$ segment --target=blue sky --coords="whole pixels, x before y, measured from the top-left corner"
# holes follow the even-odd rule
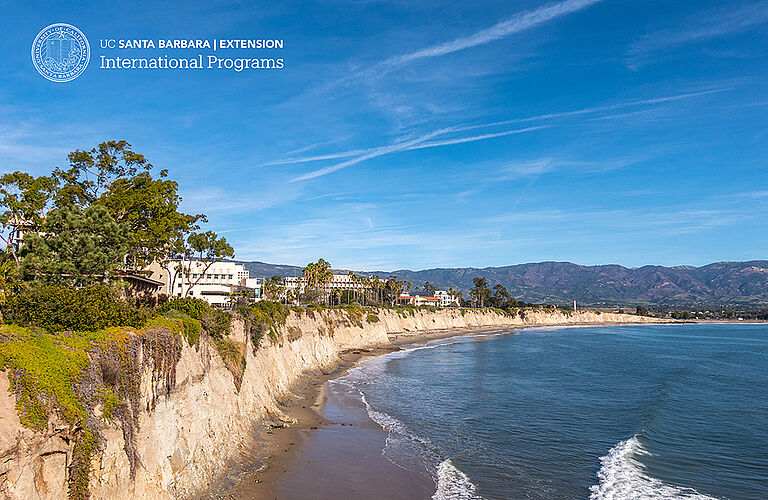
[[[124,139],[179,181],[186,211],[208,213],[210,228],[227,236],[240,259],[302,265],[323,256],[335,266],[360,270],[502,265],[545,260],[566,260],[584,264],[677,265],[766,258],[768,202],[768,1],[649,0],[365,1],[330,0],[315,2],[77,2],[0,2],[4,20],[0,48],[4,69],[0,87],[0,170],[45,173],[64,163],[67,152],[109,139]],[[99,38],[215,38],[284,38],[285,69],[277,71],[108,71],[98,69]],[[36,73],[28,53],[37,31],[54,22],[73,23],[89,37],[93,54],[90,66],[80,78],[65,84],[49,82]],[[175,56],[194,55],[194,51],[174,51]]]

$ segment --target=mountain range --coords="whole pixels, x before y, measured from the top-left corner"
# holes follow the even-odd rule
[[[416,271],[411,270],[355,272],[362,275],[396,276],[401,280],[410,282],[417,288],[428,282],[440,289],[454,288],[463,292],[466,298],[474,277],[485,277],[491,287],[498,283],[504,285],[513,297],[530,303],[569,304],[574,300],[585,305],[626,306],[638,305],[697,306],[735,305],[757,307],[768,307],[768,260],[757,260],[745,262],[719,262],[699,267],[687,266],[668,267],[651,265],[635,268],[612,265],[585,266],[567,262],[546,262],[522,264],[500,267],[472,268],[439,268]],[[302,267],[270,264],[259,262],[242,262],[250,272],[250,276],[298,276],[302,274]],[[333,270],[338,273],[346,273],[346,270]]]

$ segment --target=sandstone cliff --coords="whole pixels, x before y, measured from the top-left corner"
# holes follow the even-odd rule
[[[451,328],[523,326],[610,322],[644,322],[652,319],[618,314],[584,312],[568,315],[559,312],[529,311],[523,316],[510,317],[491,311],[456,310],[420,311],[383,310],[354,314],[339,309],[300,313],[292,312],[276,336],[262,339],[258,349],[252,349],[242,321],[237,319],[231,327],[231,338],[245,347],[246,363],[239,390],[232,373],[222,360],[210,339],[203,335],[196,346],[183,345],[175,370],[175,379],[157,380],[149,366],[141,376],[141,410],[134,440],[137,461],[134,475],[124,447],[124,433],[116,423],[105,423],[101,428],[102,441],[92,461],[90,492],[93,498],[184,498],[201,491],[222,475],[227,465],[254,446],[255,427],[266,418],[280,420],[279,398],[308,371],[332,369],[342,351],[355,348],[369,348],[388,344],[388,334]],[[16,408],[16,395],[10,392],[7,372],[0,374],[0,499],[67,498],[67,467],[73,457],[73,429],[54,415],[44,433],[22,426]]]

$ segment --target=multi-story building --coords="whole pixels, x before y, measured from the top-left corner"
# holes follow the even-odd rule
[[[441,290],[436,290],[434,293],[435,297],[440,298],[440,307],[445,307],[460,306],[460,302],[458,297],[449,293],[449,291]]]
[[[181,262],[177,260],[169,262],[168,269],[163,268],[157,263],[153,263],[149,269],[151,273],[150,277],[164,284],[160,292],[173,297],[193,297],[200,298],[213,305],[225,308],[231,304],[233,292],[246,290],[254,293],[256,300],[260,300],[263,280],[259,278],[250,278],[249,271],[245,269],[244,265],[233,262],[215,262],[206,270],[207,263],[195,260]]]
[[[407,305],[420,306],[429,305],[437,307],[441,306],[440,305],[440,300],[438,297],[430,296],[424,296],[417,294],[412,295],[409,293],[402,293],[396,300],[397,305]]]
[[[347,274],[334,274],[332,278],[329,282],[318,287],[318,291],[325,296],[333,290],[356,290],[361,291],[371,288],[360,281],[357,281],[351,276]],[[303,293],[308,281],[303,277],[285,277],[283,283],[287,292]]]

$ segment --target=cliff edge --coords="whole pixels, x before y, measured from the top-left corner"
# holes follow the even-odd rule
[[[483,327],[510,327],[578,324],[655,322],[653,318],[607,313],[528,310],[514,316],[493,310],[446,309],[437,311],[392,309],[366,310],[320,309],[290,312],[284,322],[253,345],[248,321],[238,317],[232,322],[228,341],[241,349],[243,366],[233,371],[212,339],[203,333],[193,346],[176,335],[178,353],[173,356],[174,366],[159,371],[158,363],[168,363],[156,355],[150,336],[140,345],[136,365],[140,371],[135,404],[135,425],[128,426],[116,418],[101,418],[98,428],[100,438],[90,458],[91,469],[86,492],[93,498],[186,498],[204,490],[225,473],[227,464],[253,451],[257,426],[267,420],[272,422],[284,420],[278,401],[302,376],[315,370],[331,371],[343,350],[388,346],[390,334],[445,329],[467,329]],[[0,373],[0,499],[71,498],[77,435],[84,430],[53,413],[44,428],[33,429],[21,422],[19,388],[14,388],[10,369]],[[97,361],[89,354],[91,366]],[[98,408],[104,417],[106,408]]]

